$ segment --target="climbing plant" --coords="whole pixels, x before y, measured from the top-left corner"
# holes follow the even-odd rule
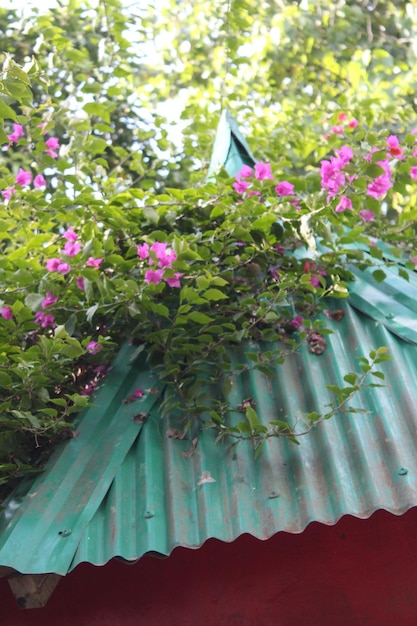
[[[39,471],[55,443],[74,435],[74,421],[104,377],[115,351],[127,337],[137,345],[137,354],[155,370],[168,391],[162,411],[181,410],[185,432],[212,426],[220,440],[252,439],[258,452],[270,437],[283,436],[294,440],[337,411],[348,410],[354,393],[384,376],[376,367],[389,356],[381,346],[361,358],[357,372],[345,372],[345,387],[331,387],[335,402],[305,416],[306,425],[297,430],[291,420],[262,425],[251,403],[239,408],[240,420],[228,422],[227,385],[231,374],[238,375],[248,367],[232,360],[230,351],[244,349],[253,368],[270,377],[273,365],[305,346],[319,357],[326,347],[326,328],[316,315],[324,309],[337,317],[336,300],[347,296],[353,268],[371,267],[376,281],[383,281],[381,238],[389,244],[390,256],[405,281],[417,263],[415,236],[417,159],[413,97],[406,85],[413,71],[410,61],[412,51],[396,45],[405,23],[412,33],[414,16],[404,2],[395,14],[392,3],[383,3],[389,13],[384,17],[355,12],[349,3],[325,3],[318,14],[319,4],[285,3],[272,15],[270,2],[257,3],[252,27],[245,17],[250,1],[231,2],[199,22],[203,2],[174,12],[169,2],[158,12],[140,8],[136,46],[130,45],[134,18],[117,0],[100,3],[96,8],[71,0],[65,10],[32,16],[23,24],[15,13],[0,9],[0,25],[11,46],[3,56],[0,77],[1,161],[0,196],[0,479],[5,493],[25,474]],[[224,170],[207,180],[207,157],[225,98],[239,119],[260,159],[230,177]],[[184,141],[174,142],[156,100],[178,107],[176,88],[183,92]],[[344,34],[342,16],[357,15],[391,43],[384,55],[376,36],[354,38],[353,26]],[[276,52],[269,44],[279,32],[284,53],[279,106],[272,102],[273,77],[278,75]],[[265,86],[249,80],[256,66],[245,54],[244,44],[253,45]],[[216,58],[226,60],[218,103],[214,102]],[[289,43],[299,42],[310,31],[312,57],[300,55]],[[207,401],[209,385],[223,386],[222,398],[214,405]],[[316,42],[326,23],[329,27],[328,56]],[[289,70],[300,62],[303,72],[298,83]],[[164,62],[162,69],[145,58],[158,53]],[[395,77],[390,83],[382,68],[389,66]],[[334,45],[344,35],[343,54]],[[183,11],[191,13],[189,21],[179,20]],[[168,50],[165,46],[164,31],[172,39]],[[158,48],[148,48],[152,32]],[[301,15],[306,31],[296,24]]]

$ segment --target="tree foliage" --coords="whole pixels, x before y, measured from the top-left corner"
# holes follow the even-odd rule
[[[69,0],[58,9],[20,19],[14,11],[0,10],[0,33],[9,52],[1,56],[0,91],[1,147],[0,212],[0,481],[9,487],[24,474],[39,470],[54,444],[73,433],[73,420],[105,374],[108,363],[120,343],[128,336],[170,389],[164,411],[177,406],[190,418],[186,425],[194,435],[201,421],[216,428],[219,437],[252,438],[258,448],[272,436],[298,437],[290,422],[261,425],[253,407],[245,407],[245,420],[229,426],[226,388],[217,406],[207,405],[206,386],[227,384],[228,374],[240,370],[231,357],[230,346],[244,346],[254,367],[269,376],[271,364],[306,345],[324,346],[325,331],[315,319],[325,299],[346,297],[352,267],[375,265],[374,278],[383,281],[381,237],[388,243],[404,280],[415,267],[417,157],[415,147],[415,42],[417,14],[411,2],[294,2],[237,0],[210,3],[200,0],[186,5],[169,0],[154,8],[150,5],[126,8],[117,0],[105,0],[96,5]],[[207,167],[222,106],[232,109],[260,161],[231,180],[224,171],[207,183]],[[310,413],[305,419],[314,424],[343,409],[387,355],[382,348],[360,363],[362,374],[346,373],[344,389],[334,388],[335,402],[321,413]],[[260,358],[253,344],[267,345]],[[184,134],[178,142],[178,117]]]

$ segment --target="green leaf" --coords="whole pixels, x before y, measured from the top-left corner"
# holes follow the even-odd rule
[[[383,380],[385,377],[384,373],[379,371],[372,371],[371,374],[376,377]]]
[[[108,146],[107,142],[103,139],[98,137],[94,137],[96,138],[91,138],[88,142],[86,148],[89,153],[93,156],[97,154],[104,153],[106,150]]]
[[[406,280],[408,283],[410,280],[410,276],[409,272],[405,269],[399,266],[398,268],[398,272],[399,276]]]
[[[385,170],[380,166],[375,163],[368,165],[366,169],[366,174],[372,178],[376,178],[384,174]]]
[[[39,307],[45,296],[41,294],[32,293],[28,293],[30,294],[27,294],[24,301],[26,306],[32,310],[33,311],[34,311],[39,308]]]
[[[252,430],[254,430],[257,425],[259,424],[259,420],[258,416],[256,412],[252,407],[248,406],[247,408],[246,406],[245,414],[248,421]]]
[[[3,371],[0,371],[0,387],[2,387],[6,389],[10,388],[13,383],[13,380],[10,375]]]
[[[207,324],[213,321],[213,318],[203,313],[193,311],[195,312],[192,312],[187,315],[187,319],[188,319],[198,324],[203,324],[201,325]]]
[[[213,288],[210,288],[202,294],[207,300],[212,301],[218,301],[226,299],[228,299],[228,296],[221,291],[217,289]]]
[[[372,274],[373,278],[379,283],[383,282],[385,279],[387,275],[386,274],[383,270],[379,269],[377,269],[372,272]]]
[[[15,111],[0,98],[0,118],[5,119],[10,119],[14,121],[15,122],[17,121],[17,117]]]
[[[87,310],[86,314],[86,318],[88,322],[91,322],[93,318],[93,317],[97,310],[99,306],[99,305],[97,302],[96,304],[92,306]]]
[[[343,379],[345,381],[351,385],[354,385],[357,381],[357,374],[353,373],[349,373],[344,376]]]

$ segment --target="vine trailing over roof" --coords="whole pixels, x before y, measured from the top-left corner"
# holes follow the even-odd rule
[[[102,380],[118,345],[127,337],[138,345],[137,353],[148,361],[170,390],[164,406],[165,414],[176,407],[184,413],[184,428],[193,438],[202,424],[215,428],[219,439],[253,439],[257,452],[270,437],[283,436],[295,440],[313,425],[349,407],[351,397],[374,376],[383,376],[374,367],[387,358],[384,348],[377,348],[359,364],[360,373],[345,373],[346,387],[332,389],[336,400],[320,412],[305,415],[306,428],[291,421],[262,425],[250,401],[238,408],[244,418],[232,427],[227,421],[226,388],[231,376],[247,371],[232,359],[231,350],[243,344],[255,369],[270,377],[272,363],[281,362],[305,345],[318,356],[325,350],[327,330],[316,319],[322,308],[334,308],[329,314],[338,317],[334,299],[347,297],[352,265],[362,268],[375,264],[374,277],[379,281],[385,278],[379,263],[383,257],[376,235],[400,247],[391,251],[404,261],[398,270],[405,280],[417,262],[414,234],[417,163],[416,139],[412,125],[399,134],[374,130],[345,111],[330,112],[316,143],[329,151],[325,158],[292,171],[290,157],[280,156],[276,163],[259,161],[253,168],[244,165],[233,180],[222,171],[213,182],[184,189],[166,188],[161,192],[147,183],[134,187],[124,168],[103,157],[108,149],[119,154],[104,122],[94,128],[79,125],[74,112],[74,127],[63,125],[61,108],[45,94],[42,106],[32,105],[32,89],[45,90],[45,76],[35,59],[22,67],[7,57],[0,82],[0,115],[6,130],[0,132],[2,147],[0,221],[2,235],[0,269],[0,482],[9,487],[15,479],[39,469],[55,443],[74,434],[73,420]],[[208,405],[206,393],[208,385],[224,386],[217,405]],[[392,202],[400,216],[394,224],[385,216]],[[144,392],[139,388],[125,401],[132,402]]]

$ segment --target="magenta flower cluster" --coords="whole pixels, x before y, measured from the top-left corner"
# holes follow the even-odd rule
[[[11,196],[17,192],[16,185],[20,187],[25,187],[29,186],[32,182],[32,174],[30,171],[26,171],[20,168],[15,178],[15,184],[12,186],[2,190],[1,194],[5,200],[10,200]],[[40,189],[45,188],[47,184],[45,178],[40,173],[33,178],[33,185],[35,189]]]
[[[337,115],[337,124],[332,127],[331,131],[333,134],[340,135],[345,132],[345,127],[352,129],[356,128],[358,125],[358,120],[355,118],[348,119],[348,113],[342,112]],[[330,135],[325,135],[325,139],[328,139]]]
[[[346,178],[350,179],[344,172],[345,166],[350,162],[354,155],[350,147],[343,145],[340,150],[336,150],[337,157],[331,155],[330,160],[323,160],[320,165],[321,184],[322,188],[328,192],[327,197],[328,201],[337,195],[341,187],[345,185]],[[339,209],[339,211],[344,209]]]
[[[255,195],[260,196],[260,192],[255,190],[251,189],[252,185],[247,179],[253,178],[260,181],[265,180],[274,180],[270,164],[268,163],[259,162],[255,164],[253,169],[247,165],[243,165],[241,169],[235,176],[235,183],[233,183],[233,189],[240,195],[244,195],[247,191],[249,196]],[[294,185],[286,181],[282,181],[274,188],[279,197],[290,196],[294,194]],[[291,201],[295,204],[297,201]]]
[[[57,137],[49,137],[45,142],[45,146],[44,152],[53,158],[57,158],[58,156],[57,150],[59,150],[60,146],[59,141]],[[18,143],[20,138],[25,137],[23,126],[17,123],[13,123],[13,132],[7,136],[10,142],[7,147],[14,143]],[[46,125],[43,123],[39,125],[42,128]]]
[[[23,188],[31,185],[33,179],[33,185],[35,189],[40,189],[45,188],[47,184],[43,174],[37,174],[34,178],[31,172],[20,168],[15,177],[15,184],[1,191],[2,196],[5,200],[9,201],[16,192],[16,185]],[[7,135],[9,142],[7,149],[13,144],[19,142],[20,138],[24,137],[25,133],[22,125],[15,123],[13,125],[13,132]],[[45,143],[46,148],[45,148],[44,152],[53,158],[57,158],[59,153],[55,151],[60,147],[58,138],[54,137],[50,137]]]
[[[159,284],[163,279],[170,287],[177,288],[181,288],[180,279],[184,274],[175,271],[173,276],[166,275],[166,269],[171,270],[173,264],[176,260],[177,256],[174,250],[168,248],[168,244],[164,242],[155,242],[150,246],[146,242],[137,246],[137,252],[140,259],[148,261],[149,265],[154,265],[154,260],[156,267],[149,268],[145,273],[144,277],[146,284]]]
[[[97,342],[95,341],[90,341],[87,346],[86,349],[86,351],[93,355],[99,353],[103,348],[103,346]]]
[[[303,272],[312,274],[309,281],[312,286],[316,288],[321,286],[320,276],[324,277],[328,274],[324,269],[317,267],[317,265],[308,260],[304,263]]]
[[[62,234],[66,242],[63,247],[62,251],[65,256],[69,258],[77,256],[80,252],[82,247],[81,243],[77,241],[79,237],[77,233],[70,227]],[[69,263],[65,259],[53,257],[55,258],[48,259],[46,263],[46,269],[50,272],[57,272],[63,275],[68,274],[72,269]],[[98,269],[104,258],[99,258],[89,257],[85,264],[87,267],[91,267]],[[76,280],[78,286],[81,290],[85,289],[84,279],[79,276]]]
[[[353,150],[349,146],[343,145],[340,150],[336,150],[337,156],[331,156],[329,160],[323,160],[320,165],[321,183],[322,189],[327,191],[327,201],[338,195],[343,187],[348,183],[352,183],[359,176],[356,174],[350,175],[344,170],[354,157]],[[369,182],[366,189],[366,195],[377,200],[382,200],[388,190],[393,187],[391,163],[392,159],[401,160],[405,158],[404,151],[401,147],[397,136],[391,135],[386,138],[387,150],[385,159],[375,161],[381,169],[381,174]],[[342,212],[353,208],[351,199],[347,195],[341,194],[334,212]],[[375,213],[369,209],[359,210],[359,217],[365,222],[375,221]],[[379,150],[374,146],[365,158],[369,163],[373,163],[373,154]],[[410,174],[411,178],[417,179],[417,167],[411,167]],[[417,149],[413,155],[417,157]]]

